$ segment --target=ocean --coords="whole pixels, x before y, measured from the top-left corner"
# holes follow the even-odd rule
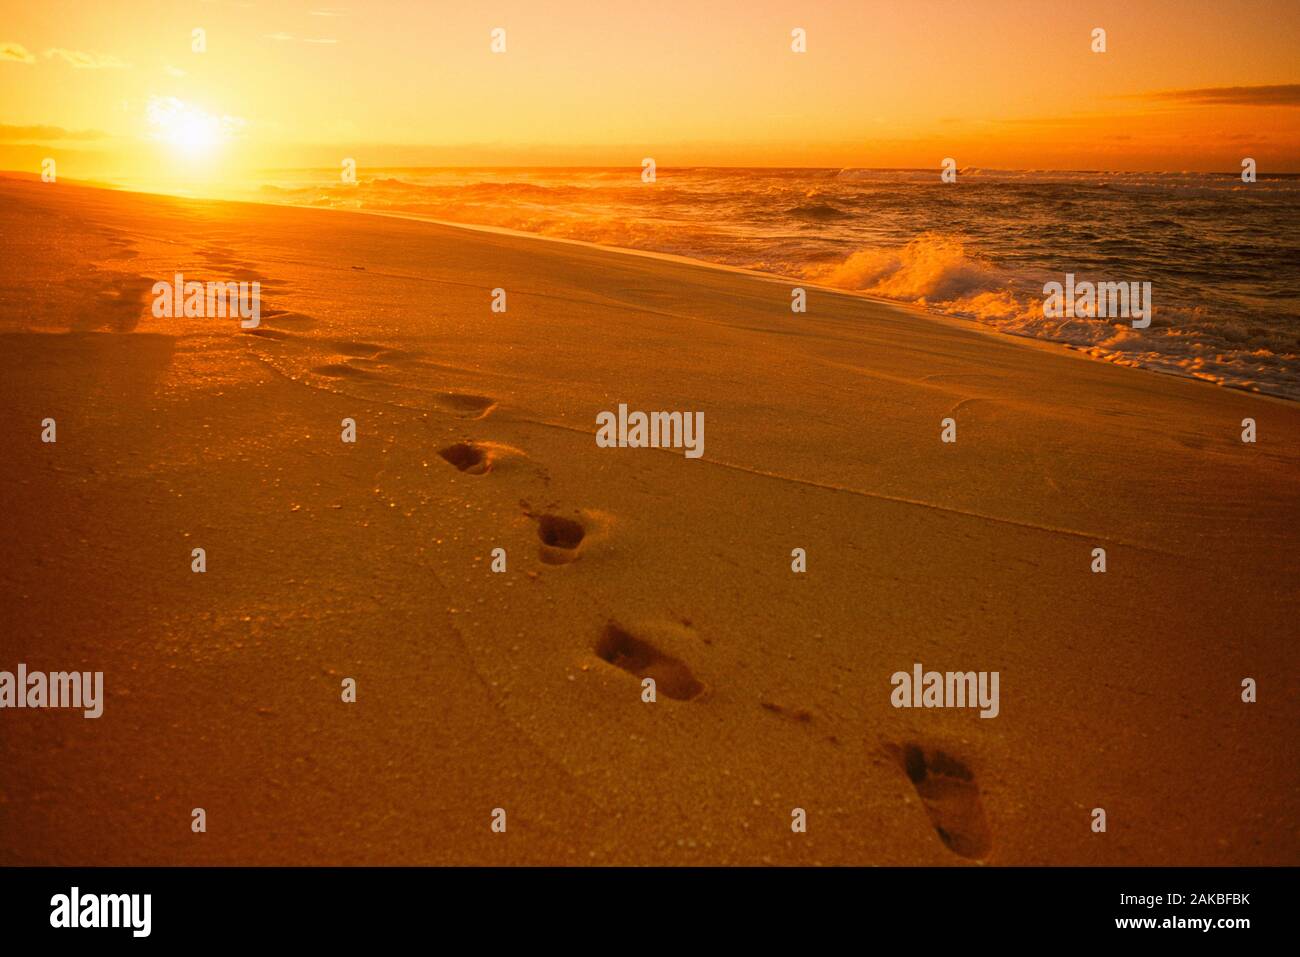
[[[404,213],[450,222],[510,228],[544,235],[683,256],[851,290],[979,322],[1005,333],[1064,343],[1111,362],[1202,379],[1219,384],[1300,400],[1300,175],[1264,175],[1248,185],[1237,174],[1061,172],[960,169],[955,183],[943,183],[937,170],[660,168],[653,183],[642,183],[640,167],[612,169],[391,169],[358,171],[356,184],[344,184],[336,169],[267,172],[253,198],[265,202]],[[1151,282],[1153,310],[1149,328],[1135,329],[1129,320],[1044,316],[1044,283],[1064,281],[1067,273],[1080,282]]]

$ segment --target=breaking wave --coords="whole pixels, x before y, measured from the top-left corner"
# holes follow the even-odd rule
[[[859,250],[839,263],[808,268],[805,278],[833,287],[862,292],[880,298],[919,305],[949,315],[981,322],[1005,333],[1068,344],[1106,361],[1197,378],[1223,385],[1300,399],[1296,373],[1300,367],[1299,316],[1290,316],[1290,325],[1226,319],[1213,307],[1153,303],[1150,327],[1136,330],[1130,321],[1090,316],[1050,317],[1044,314],[1043,280],[1010,274],[971,252],[959,239],[938,234],[926,234],[899,247]]]

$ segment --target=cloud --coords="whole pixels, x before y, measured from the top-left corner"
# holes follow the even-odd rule
[[[50,48],[43,53],[46,58],[59,58],[78,69],[123,69],[128,68],[128,64],[114,56],[90,53],[62,48]]]
[[[1134,98],[1194,105],[1286,106],[1300,106],[1300,84],[1219,87],[1164,91],[1134,95],[1129,98]]]
[[[211,114],[196,106],[174,97],[150,96],[145,109],[147,120],[154,130],[153,137],[159,139],[184,138],[195,133],[205,135],[214,140],[229,140],[243,135],[248,124],[244,117]]]
[[[12,42],[0,42],[0,61],[7,61],[23,63],[35,63],[36,57],[20,44]]]
[[[165,65],[164,70],[165,74],[174,78],[179,78],[187,75],[183,69],[170,65]]]
[[[344,10],[326,9],[314,10],[310,11],[310,15],[320,17],[339,17],[347,15]]]
[[[1113,113],[1080,113],[1069,116],[1033,116],[1000,118],[991,122],[996,125],[1004,125],[1016,128],[1025,126],[1047,128],[1082,128],[1095,126],[1098,122],[1114,122],[1121,117]]]
[[[108,134],[97,130],[70,131],[61,127],[46,125],[23,126],[0,124],[0,142],[42,142],[76,140],[96,140],[105,138]]]
[[[311,44],[336,44],[338,41],[332,38],[301,38],[282,32],[276,32],[278,33],[263,35],[267,38],[277,41],[288,41],[301,42]]]

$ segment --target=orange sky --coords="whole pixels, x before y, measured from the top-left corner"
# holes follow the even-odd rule
[[[648,155],[661,165],[937,166],[950,155],[963,167],[1238,170],[1243,156],[1255,157],[1261,172],[1300,170],[1300,1],[1029,0],[803,0],[720,0],[461,2],[366,0],[40,2],[0,1],[0,168],[38,170],[42,156],[58,158],[60,175],[244,179],[256,168],[331,165],[351,155],[361,168],[400,165],[638,165]],[[1093,27],[1107,30],[1107,53],[1091,52]],[[807,30],[807,53],[790,51],[794,27]],[[490,30],[506,29],[506,53],[492,53]],[[206,53],[190,49],[195,27],[206,30]]]

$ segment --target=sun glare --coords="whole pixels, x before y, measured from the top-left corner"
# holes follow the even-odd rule
[[[176,122],[168,137],[170,142],[182,152],[193,155],[204,154],[217,144],[219,136],[215,124],[215,119],[210,117],[195,116],[182,118]]]
[[[155,98],[149,103],[147,114],[153,138],[168,144],[176,152],[190,158],[199,159],[209,157],[218,150],[229,134],[228,125],[225,119],[214,116],[197,107],[174,98]]]

